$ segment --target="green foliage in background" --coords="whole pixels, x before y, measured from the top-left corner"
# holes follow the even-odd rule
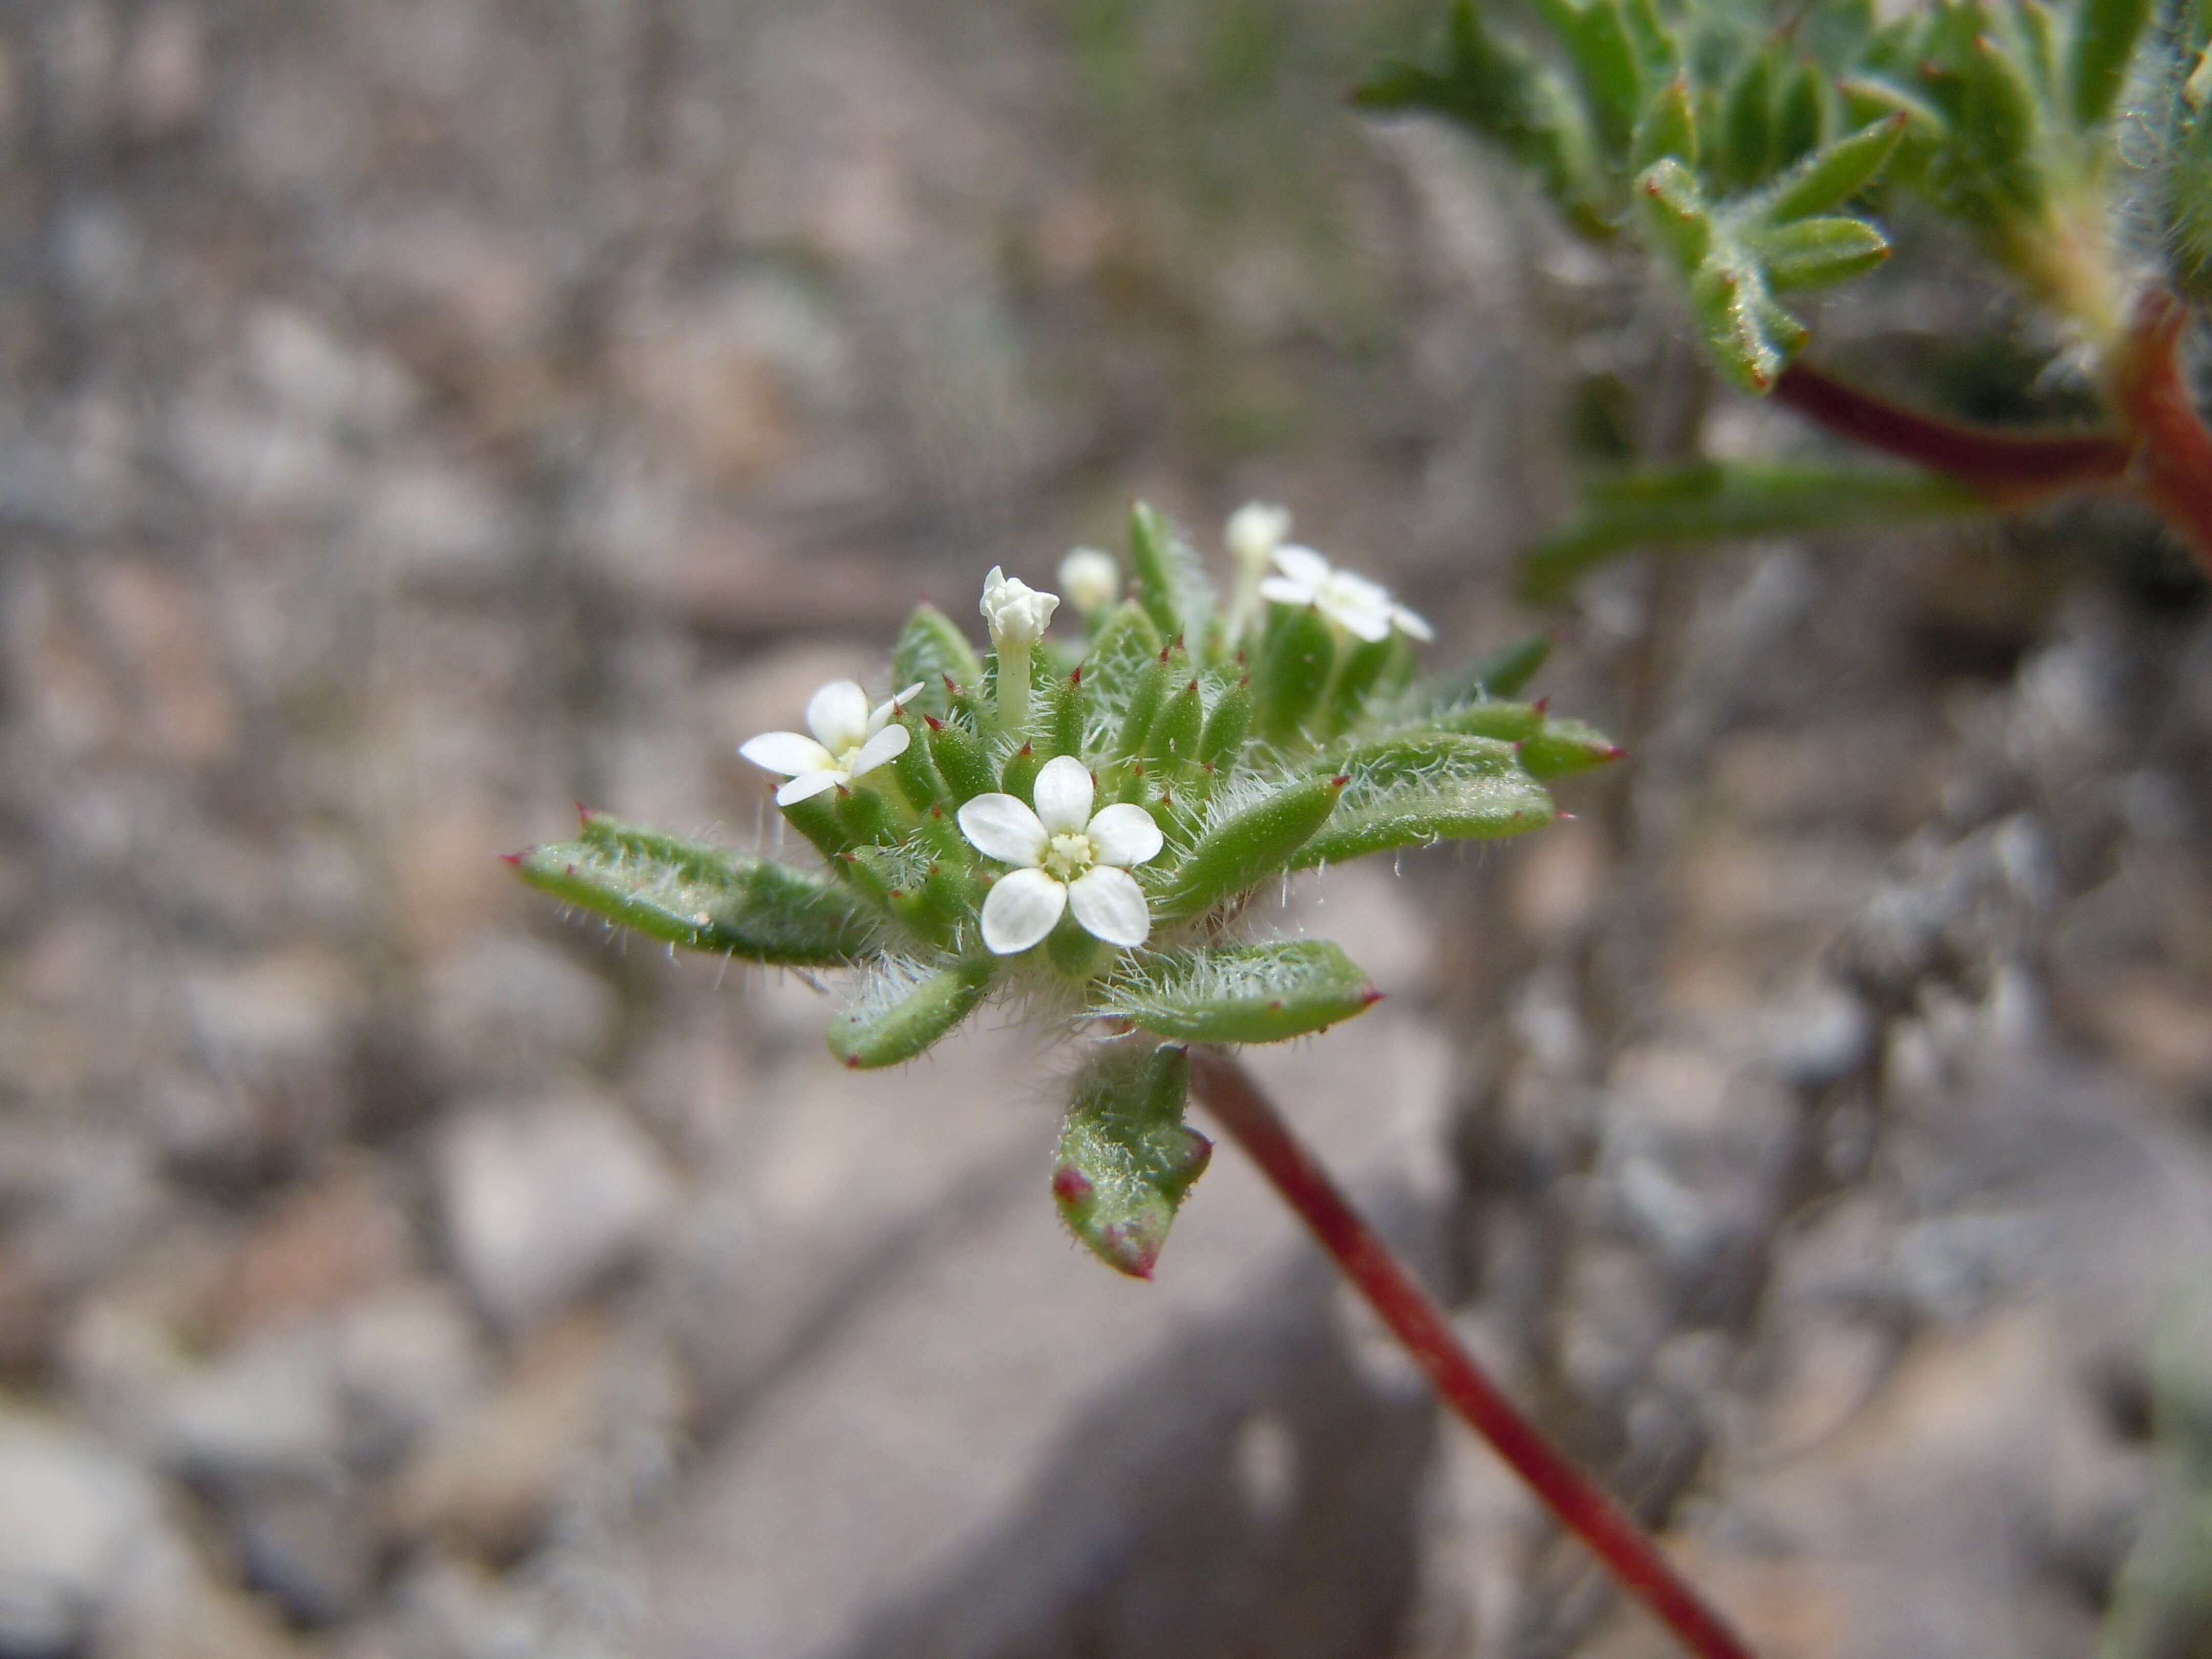
[[[1711,363],[1728,381],[1754,394],[1771,392],[1818,325],[1798,296],[1850,283],[1882,265],[1892,250],[1884,221],[1910,205],[1961,228],[2004,278],[2054,322],[2084,380],[2103,393],[2125,372],[2136,295],[2162,284],[2196,301],[2212,297],[2212,6],[2204,0],[1939,0],[1882,13],[1869,0],[1529,0],[1526,6],[1455,0],[1431,50],[1380,71],[1356,95],[1367,109],[1440,115],[1498,149],[1535,180],[1571,226],[1596,244],[1638,251],[1673,286]],[[1704,465],[1678,478],[1644,477],[1594,494],[1582,520],[1537,553],[1531,587],[1553,592],[1578,568],[1619,549],[1822,526],[1841,502],[1856,524],[1958,513],[1972,501],[1892,474],[1845,468],[1762,476]]]

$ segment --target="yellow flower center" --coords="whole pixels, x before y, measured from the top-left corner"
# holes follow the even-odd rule
[[[1064,883],[1071,882],[1092,866],[1096,859],[1096,853],[1087,835],[1079,832],[1066,832],[1052,835],[1041,866],[1049,874]]]

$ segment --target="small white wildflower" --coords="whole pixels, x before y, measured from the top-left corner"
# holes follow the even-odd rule
[[[1293,523],[1291,513],[1281,507],[1254,500],[1236,510],[1227,520],[1224,538],[1240,567],[1249,568],[1256,575],[1264,570],[1271,556],[1289,534]]]
[[[1000,650],[1026,650],[1042,638],[1060,601],[1058,595],[1036,591],[1017,579],[1006,578],[1000,568],[994,565],[987,576],[980,609],[988,623],[994,645]]]
[[[1395,601],[1387,588],[1366,577],[1335,568],[1319,553],[1301,545],[1285,544],[1273,549],[1272,557],[1278,573],[1264,579],[1257,586],[1261,597],[1289,605],[1316,608],[1324,617],[1363,641],[1372,642],[1386,639],[1393,626],[1417,640],[1428,641],[1434,637],[1431,625],[1415,612]]]
[[[1059,567],[1058,578],[1070,602],[1079,612],[1088,615],[1114,602],[1121,591],[1120,567],[1111,555],[1094,548],[1079,547],[1070,550]]]
[[[1116,803],[1092,814],[1095,783],[1081,760],[1062,755],[1042,767],[1034,784],[1035,809],[1006,793],[975,796],[958,811],[957,822],[965,837],[985,855],[1015,866],[991,887],[980,916],[983,942],[995,954],[1010,955],[1027,950],[1048,936],[1066,909],[1086,932],[1107,944],[1129,948],[1144,944],[1151,931],[1148,902],[1129,869],[1155,858],[1163,847],[1163,834],[1145,807]]]
[[[841,679],[821,687],[809,702],[805,717],[813,737],[786,731],[757,735],[739,747],[738,753],[750,762],[790,780],[776,790],[777,805],[788,805],[835,787],[841,787],[904,752],[911,738],[905,726],[890,724],[901,704],[921,691],[921,682],[908,687],[872,711],[865,690],[854,682]]]

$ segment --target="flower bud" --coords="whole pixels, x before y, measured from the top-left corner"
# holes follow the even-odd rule
[[[980,609],[988,623],[994,647],[1024,652],[1042,637],[1060,602],[1058,595],[1037,592],[1017,579],[1006,578],[1000,567],[994,566],[987,577]]]
[[[1255,501],[1239,507],[1226,522],[1225,541],[1240,567],[1256,573],[1264,569],[1274,550],[1290,533],[1293,517],[1286,508]]]
[[[1067,553],[1059,568],[1058,577],[1069,601],[1078,611],[1087,616],[1112,604],[1121,592],[1121,582],[1118,563],[1109,554],[1089,547],[1079,547]]]

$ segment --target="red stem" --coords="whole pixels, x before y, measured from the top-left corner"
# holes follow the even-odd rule
[[[2142,297],[2130,343],[2113,380],[2113,399],[2139,438],[2130,478],[2136,492],[2191,542],[2201,564],[2212,574],[2212,440],[2197,413],[2179,367],[2179,344],[2191,316],[2185,307],[2172,295],[2154,289]]]
[[[1754,1659],[1749,1646],[1674,1569],[1652,1538],[1618,1502],[1565,1456],[1507,1398],[1459,1343],[1445,1316],[1348,1201],[1239,1063],[1222,1049],[1194,1047],[1190,1050],[1194,1091],[1225,1130],[1253,1158],[1425,1371],[1446,1402],[1511,1466],[1553,1511],[1701,1659]]]
[[[1790,364],[1777,380],[1773,398],[1839,435],[1949,475],[1987,494],[1998,504],[2014,505],[2059,491],[2116,483],[2127,472],[2132,445],[2110,432],[2009,432],[1947,421],[1913,411],[1847,385],[1801,362]]]
[[[2212,437],[2194,404],[2179,365],[2179,345],[2191,314],[2179,298],[2152,288],[2139,301],[2136,318],[2115,362],[2108,391],[2120,425],[2109,432],[2013,432],[1950,422],[1911,410],[1847,385],[1802,362],[1790,364],[1776,380],[1775,399],[1841,436],[1949,475],[1983,493],[1996,507],[2014,507],[2074,490],[2122,486],[2149,506],[2186,540],[2208,574],[2212,574]]]

